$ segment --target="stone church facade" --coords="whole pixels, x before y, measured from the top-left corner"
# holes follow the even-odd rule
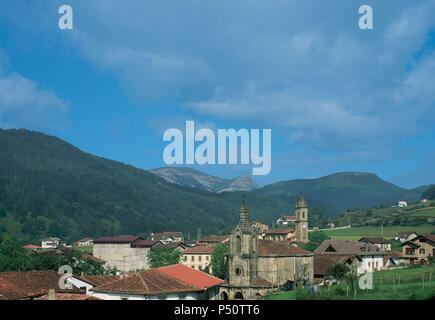
[[[226,258],[227,278],[226,284],[222,285],[220,295],[222,300],[231,299],[251,299],[261,297],[276,289],[280,286],[290,281],[312,282],[313,278],[313,253],[304,250],[290,245],[287,241],[258,240],[258,233],[250,227],[249,222],[247,205],[243,202],[240,209],[240,222],[233,230],[230,236],[229,251]],[[296,205],[297,223],[296,231],[299,227],[300,241],[308,241],[308,224],[307,220],[308,210],[305,201],[301,195]]]

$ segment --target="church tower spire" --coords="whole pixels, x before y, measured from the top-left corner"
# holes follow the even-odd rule
[[[243,194],[242,199],[242,203],[240,209],[240,220],[239,224],[242,229],[248,229],[249,227],[248,208],[245,202],[245,197]]]
[[[296,221],[295,225],[296,233],[296,237],[298,241],[307,242],[309,241],[308,234],[308,206],[306,201],[304,198],[302,193],[301,193],[295,205],[295,211]]]

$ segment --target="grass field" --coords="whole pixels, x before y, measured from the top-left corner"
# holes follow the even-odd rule
[[[360,290],[357,292],[356,299],[361,300],[427,300],[435,297],[435,265],[430,265],[426,266],[418,266],[410,268],[405,268],[385,271],[375,272],[373,278],[373,290]],[[341,300],[346,300],[353,299],[353,296],[346,290],[346,286],[342,284],[330,289],[321,289],[316,293],[310,293],[306,291],[298,291],[278,292],[265,297],[266,300],[294,300],[315,299],[328,300],[332,299]]]
[[[346,239],[351,240],[357,240],[365,236],[382,236],[382,231],[381,227],[369,226],[365,226],[363,227],[353,227],[348,229],[326,230],[325,232],[333,239],[338,240],[342,240]],[[418,226],[387,226],[383,228],[383,236],[386,238],[393,238],[395,233],[402,231],[413,231],[417,233],[430,233],[435,230],[435,226],[431,225],[422,225]]]

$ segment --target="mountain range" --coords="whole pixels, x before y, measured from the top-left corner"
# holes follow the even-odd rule
[[[252,179],[250,176],[242,176],[232,179],[228,179],[212,176],[190,168],[176,167],[162,167],[164,168],[159,168],[149,171],[159,176],[169,182],[181,185],[187,187],[194,188],[217,193],[239,191],[251,191],[259,187]]]
[[[35,240],[50,235],[72,240],[87,236],[95,237],[103,235],[124,234],[135,234],[145,236],[151,232],[178,230],[194,236],[199,228],[205,234],[228,232],[237,222],[242,193],[246,195],[250,217],[269,224],[283,214],[292,214],[296,198],[302,191],[308,201],[311,212],[322,210],[327,215],[337,214],[348,208],[368,207],[378,205],[391,205],[401,199],[412,201],[418,200],[426,187],[408,190],[384,181],[374,174],[354,172],[339,173],[316,179],[299,179],[274,183],[260,188],[248,177],[229,179],[213,177],[192,169],[164,168],[149,171],[89,154],[58,138],[26,130],[0,130],[0,235],[11,234],[21,242]]]

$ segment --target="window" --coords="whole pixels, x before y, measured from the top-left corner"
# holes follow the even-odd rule
[[[236,238],[236,248],[237,252],[241,252],[241,238],[242,237],[238,236]]]
[[[208,261],[209,261],[209,256],[205,256],[205,260]]]
[[[235,270],[235,275],[237,276],[241,276],[242,272],[242,268],[240,267],[236,267]]]
[[[195,260],[193,254],[191,257],[191,261],[194,262]]]
[[[414,255],[414,250],[411,248],[406,248],[406,255]]]
[[[425,249],[423,248],[422,247],[419,251],[420,254],[425,254]]]
[[[198,257],[198,261],[201,262],[202,260],[202,256],[200,254]]]
[[[184,261],[187,261],[187,256],[184,256]]]

